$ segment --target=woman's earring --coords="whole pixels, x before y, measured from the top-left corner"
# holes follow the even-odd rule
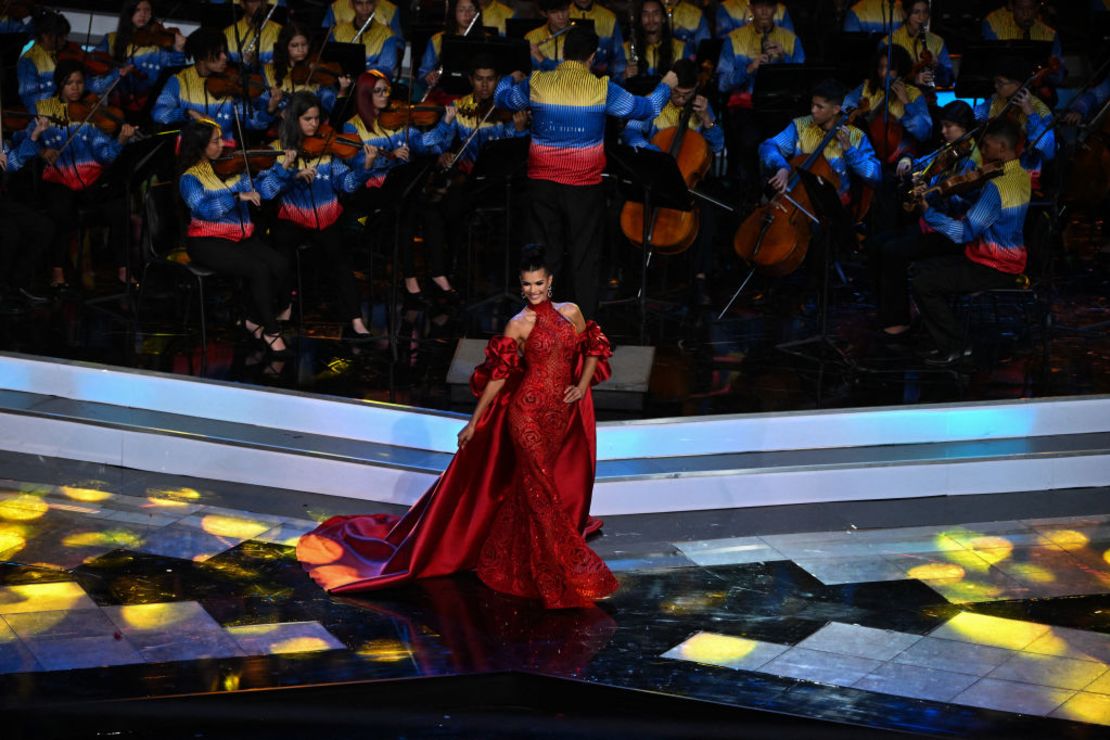
[[[547,290],[547,297],[550,298],[551,298],[552,294],[552,289],[550,286]]]

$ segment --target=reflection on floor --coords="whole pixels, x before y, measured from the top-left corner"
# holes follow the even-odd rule
[[[1105,490],[1006,497],[1005,517],[989,517],[990,497],[925,501],[812,507],[612,519],[594,545],[622,580],[619,592],[596,609],[552,612],[491,592],[470,576],[442,579],[359,598],[330,598],[309,581],[293,558],[292,544],[322,516],[359,510],[359,503],[54,460],[2,454],[0,465],[0,643],[0,688],[24,702],[109,699],[516,670],[875,727],[936,733],[1083,736],[1094,725],[1110,726],[1110,500]],[[838,526],[845,519],[886,519],[886,526]]]
[[[960,307],[975,341],[975,357],[956,370],[930,370],[915,353],[929,343],[921,331],[896,343],[880,337],[867,267],[860,256],[844,256],[844,280],[834,279],[829,331],[850,360],[848,366],[821,357],[820,347],[810,346],[800,357],[780,350],[782,344],[813,335],[819,329],[812,277],[804,269],[785,279],[756,278],[724,319],[717,316],[745,272],[730,250],[711,277],[715,303],[712,307],[688,307],[685,287],[689,256],[660,257],[652,274],[649,296],[676,298],[677,304],[651,313],[646,344],[656,346],[655,367],[642,416],[650,417],[1079,395],[1110,392],[1110,334],[1103,329],[1110,316],[1108,250],[1088,260],[1061,259],[1052,282],[1036,294],[1052,303],[1053,327],[1050,335],[1038,330],[1046,304],[1022,295],[983,296]],[[237,301],[218,285],[208,287],[209,346],[201,352],[195,314],[183,323],[182,309],[190,306],[181,292],[152,280],[146,289],[139,323],[125,301],[102,303],[96,311],[77,294],[67,294],[22,314],[0,314],[0,350],[194,375],[201,372],[201,355],[206,353],[208,377],[364,399],[387,400],[434,408],[453,408],[444,380],[459,337],[486,339],[502,329],[521,304],[503,301],[462,309],[438,299],[401,311],[395,362],[386,335],[385,282],[360,278],[364,309],[379,337],[368,344],[345,341],[328,303],[328,288],[306,273],[306,317],[284,328],[291,336],[303,331],[296,359],[273,359],[234,328]],[[631,304],[601,307],[597,319],[616,344],[640,344],[640,321]],[[472,298],[497,294],[503,280],[501,254],[491,252],[476,263]],[[635,276],[639,252],[620,252],[628,276]],[[607,298],[633,295],[638,287],[631,277]],[[351,245],[358,250],[363,236],[354,234]]]

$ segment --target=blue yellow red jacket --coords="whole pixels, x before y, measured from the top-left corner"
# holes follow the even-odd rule
[[[191,214],[191,218],[186,231],[187,236],[219,238],[237,242],[249,238],[254,232],[254,225],[251,220],[247,203],[239,199],[237,194],[251,190],[250,180],[240,174],[225,181],[216,175],[207,159],[203,159],[179,177],[179,191]]]
[[[654,76],[660,74],[658,67],[659,47],[661,42],[647,44],[646,48],[636,50],[639,57],[638,75]],[[672,62],[685,58],[692,57],[694,53],[689,44],[677,38],[671,38],[672,53]],[[614,70],[611,78],[624,83],[624,72],[627,66]],[[630,42],[626,41],[623,46],[625,65],[630,63],[631,57]]]
[[[163,124],[181,123],[189,118],[188,111],[192,110],[219,123],[223,130],[229,133],[235,131],[235,116],[237,112],[241,118],[243,107],[241,101],[236,97],[216,98],[207,93],[204,78],[199,75],[195,66],[190,66],[169,79],[154,104],[151,115],[155,122]],[[242,121],[244,127],[253,130],[266,130],[273,121],[265,106],[256,102],[251,105],[249,118]]]
[[[166,68],[186,65],[185,53],[153,46],[140,47],[131,44],[127,50],[126,60],[135,66],[135,70],[142,74],[132,74],[120,85],[128,85],[134,93],[143,94],[149,92],[159,80],[161,73]],[[110,32],[104,36],[96,50],[111,54],[115,45],[116,32]]]
[[[120,154],[122,147],[117,138],[108,135],[91,125],[69,120],[66,106],[56,97],[38,101],[36,114],[51,118],[53,122],[40,136],[37,142],[32,141],[30,134],[36,125],[34,119],[29,123],[20,142],[20,157],[24,162],[48,148],[58,150],[65,148],[54,164],[44,166],[42,177],[44,181],[60,184],[74,191],[82,191],[97,182],[105,170]],[[67,147],[65,142],[71,138]]]
[[[20,98],[27,110],[34,110],[37,102],[54,96],[56,92],[53,77],[56,66],[55,56],[36,43],[24,52],[20,57],[17,64],[18,89]],[[102,95],[119,76],[118,70],[112,70],[105,76],[86,76],[86,90]]]
[[[388,27],[398,37],[402,36],[401,18],[397,5],[389,0],[378,0],[375,6],[374,22]],[[321,25],[326,28],[331,28],[339,24],[352,21],[355,16],[354,10],[349,0],[335,0],[331,3]]]
[[[277,109],[278,112],[284,111],[292,94],[303,91],[315,94],[319,99],[325,114],[330,113],[333,109],[337,99],[338,91],[336,87],[319,85],[316,81],[300,85],[294,83],[290,74],[286,73],[279,88],[284,92]],[[276,86],[276,71],[275,66],[272,62],[263,67],[263,76],[265,83],[265,89],[259,97],[259,108],[268,109],[272,97],[271,88]]]
[[[286,169],[279,158],[274,166],[260,173],[256,180],[258,191],[264,200],[278,199],[279,207],[277,217],[306,229],[321,230],[328,228],[337,221],[343,210],[338,198],[339,194],[355,192],[363,185],[370,173],[365,171],[353,170],[342,161],[329,155],[324,155],[314,159],[303,159],[299,156],[291,168]],[[309,183],[295,177],[298,171],[315,167],[316,177]],[[271,145],[278,150],[282,149],[279,140]]]
[[[717,7],[715,34],[717,38],[724,38],[732,31],[747,24],[751,21],[750,0],[726,0]],[[774,18],[774,25],[783,27],[794,33],[795,29],[792,19],[788,10],[782,2],[777,2]]]
[[[413,128],[402,128],[391,130],[380,127],[376,121],[373,129],[368,129],[359,116],[354,116],[342,126],[342,134],[356,134],[362,142],[376,147],[380,153],[369,168],[364,167],[365,154],[361,151],[347,162],[351,168],[368,173],[365,183],[365,187],[380,187],[390,171],[404,164],[405,161],[387,156],[391,152],[407,144],[413,156],[437,155],[443,153],[453,133],[453,125],[446,123],[442,120],[433,128],[426,132]]]
[[[691,45],[695,52],[701,42],[711,37],[708,23],[702,10],[687,0],[682,0],[674,6],[671,13],[672,27],[672,35]]]
[[[987,181],[967,213],[961,218],[953,218],[933,209],[928,209],[922,217],[923,228],[939,232],[956,243],[965,245],[965,255],[972,261],[1006,273],[1018,274],[1024,271],[1027,255],[1024,239],[1024,223],[1030,200],[1031,188],[1030,174],[1023,168],[1017,159],[1005,163],[1003,175]]]
[[[481,124],[473,139],[459,156],[457,168],[465,174],[472,170],[482,148],[488,142],[502,139],[527,137],[529,133],[527,128],[519,132],[512,121],[500,122],[488,120]],[[473,93],[455,101],[458,112],[451,125],[454,130],[443,148],[448,151],[456,151],[455,147],[462,144],[474,131],[481,121]]]
[[[748,93],[752,92],[756,75],[748,73],[747,66],[762,53],[763,37],[756,30],[754,25],[749,24],[732,31],[725,39],[721,49],[717,70],[718,76],[718,84],[720,92]],[[776,26],[767,37],[769,41],[777,42],[786,55],[777,63],[790,64],[801,64],[805,62],[805,52],[799,39],[789,30]]]
[[[895,30],[903,24],[903,16],[899,7],[895,5],[891,14],[892,4],[887,0],[858,0],[849,10],[845,17],[843,30],[847,32],[868,33],[886,33],[892,20]]]
[[[622,141],[631,147],[658,150],[650,141],[660,131],[677,126],[682,112],[682,107],[676,106],[673,102],[669,102],[660,114],[651,120],[633,120],[628,122],[622,134]],[[689,129],[700,133],[705,139],[711,151],[716,154],[723,150],[725,142],[722,126],[718,124],[708,129],[702,126],[698,116],[694,113],[690,118]],[[708,113],[714,118],[711,106]]]
[[[1009,8],[1002,7],[988,14],[983,20],[981,31],[984,40],[992,41],[1026,40],[1051,42],[1051,54],[1059,63],[1059,69],[1047,75],[1045,81],[1055,86],[1062,84],[1067,74],[1063,61],[1062,48],[1057,31],[1037,18],[1028,32],[1028,38],[1026,39],[1026,31],[1017,24]]]
[[[603,139],[607,115],[630,119],[655,118],[670,99],[670,89],[661,83],[647,98],[634,96],[606,77],[597,77],[580,61],[566,61],[550,72],[538,71],[516,84],[509,76],[500,81],[494,96],[496,105],[516,111],[530,106],[532,114],[532,134],[528,166],[528,177],[572,185],[590,185],[599,183],[605,166]]]
[[[1052,113],[1040,99],[1033,96],[1034,113],[1028,116],[1018,108],[1017,119],[1026,139],[1020,159],[1023,166],[1033,174],[1034,178],[1038,178],[1044,163],[1055,159],[1056,147]],[[975,107],[975,117],[977,121],[984,122],[998,115],[1005,106],[1007,102],[996,95]]]
[[[609,74],[616,79],[626,66],[621,29],[614,13],[596,2],[592,2],[588,8],[582,9],[572,0],[569,7],[569,18],[574,19],[591,19],[594,24],[594,30],[600,39],[592,71],[598,74]]]
[[[245,50],[253,50],[254,63],[263,65],[271,62],[273,58],[273,48],[282,29],[281,25],[272,20],[268,21],[258,35],[258,29],[251,24],[248,18],[243,17],[235,24],[229,26],[224,29],[224,34],[227,44],[229,57],[233,63],[239,63],[242,57],[240,46]]]
[[[490,3],[481,9],[481,24],[486,27],[496,28],[503,38],[506,34],[506,20],[518,17],[517,12],[510,6],[497,0],[492,0]]]
[[[901,124],[910,137],[917,143],[923,143],[931,137],[933,125],[927,100],[915,86],[907,84],[905,88],[910,102],[904,104],[892,93],[889,109],[890,116]],[[866,99],[872,117],[884,115],[885,88],[881,87],[876,90],[872,90],[869,82],[865,82],[847,94],[843,102],[845,108],[856,108]]]
[[[850,146],[847,150],[843,150],[837,137],[833,137],[824,149],[823,155],[839,179],[839,193],[843,202],[848,202],[852,185],[857,181],[876,188],[881,183],[881,167],[872,147],[864,133],[853,126],[844,126],[848,133]],[[794,119],[780,134],[763,142],[759,148],[759,158],[766,173],[770,175],[782,168],[790,168],[790,160],[798,155],[808,155],[814,152],[827,132],[815,123],[811,115]]]
[[[1069,107],[1069,109],[1078,113],[1085,119],[1099,111],[1110,98],[1110,77],[1106,77],[1101,83],[1075,98]]]
[[[378,70],[391,79],[396,74],[404,49],[404,43],[401,36],[392,32],[391,27],[372,21],[359,39],[365,50],[366,70]],[[358,31],[349,21],[340,23],[333,27],[329,35],[330,40],[342,43],[352,43]]]
[[[934,68],[934,83],[940,87],[947,87],[954,83],[955,77],[953,64],[946,45],[943,38],[931,32],[926,32],[924,41],[918,36],[910,37],[907,27],[903,25],[894,32],[893,37],[894,44],[903,48],[910,54],[910,58],[915,64],[919,61],[923,51],[928,50],[932,56]],[[885,35],[880,41],[880,47],[885,48],[887,39]]]

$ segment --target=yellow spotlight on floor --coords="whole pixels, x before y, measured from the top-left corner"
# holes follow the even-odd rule
[[[412,654],[408,647],[403,643],[397,640],[384,638],[369,641],[365,643],[355,652],[359,655],[377,662],[396,662],[409,659]]]
[[[11,521],[32,521],[40,518],[46,514],[50,505],[39,496],[31,494],[23,494],[0,502],[0,519]]]
[[[926,580],[958,580],[963,578],[966,573],[963,567],[955,563],[932,562],[910,568],[907,572],[907,577],[911,579]]]
[[[1074,530],[1060,529],[1058,530],[1052,530],[1043,532],[1039,538],[1039,542],[1046,545],[1051,544],[1066,550],[1081,550],[1089,544],[1089,537],[1080,532]]]
[[[673,657],[694,662],[713,665],[728,666],[738,662],[754,650],[757,645],[756,641],[738,637],[706,632],[699,632],[678,646],[672,653]]]

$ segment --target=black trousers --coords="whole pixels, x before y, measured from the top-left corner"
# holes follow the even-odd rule
[[[23,205],[13,202],[5,194],[0,196],[0,290],[7,288],[15,289],[24,288],[30,289],[36,281],[36,270],[40,268],[43,251],[54,242],[55,223],[42,214]]]
[[[921,313],[924,324],[941,352],[946,353],[956,351],[966,346],[967,338],[950,305],[949,296],[997,288],[1013,287],[1016,283],[1016,276],[972,261],[962,254],[936,257],[914,263],[910,270],[911,285],[915,301]]]
[[[188,253],[197,263],[222,274],[245,278],[250,295],[247,318],[253,322],[262,325],[266,334],[274,335],[280,333],[280,327],[275,317],[277,312],[289,305],[288,274],[288,261],[255,235],[242,241],[236,242],[221,238],[203,237],[189,237],[187,245]]]
[[[348,249],[344,242],[344,235],[338,221],[324,230],[307,229],[289,221],[278,219],[271,230],[272,239],[275,247],[290,266],[296,264],[296,251],[300,244],[310,243],[322,253],[322,261],[335,290],[338,311],[342,320],[347,321],[362,317],[361,307]]]
[[[888,327],[910,324],[909,287],[908,271],[912,262],[931,257],[962,253],[961,247],[939,233],[922,233],[917,224],[877,239],[870,256],[872,272],[875,278],[878,301],[878,315],[880,326]]]
[[[127,266],[126,243],[126,231],[129,227],[127,205],[119,190],[107,187],[104,183],[97,183],[82,191],[74,191],[58,183],[42,182],[42,191],[46,214],[56,227],[48,254],[51,267],[64,267],[70,238],[78,228],[78,212],[80,208],[96,208],[102,212],[109,227],[109,243],[116,267]]]
[[[558,297],[572,300],[577,303],[586,318],[593,318],[597,307],[600,280],[599,269],[604,229],[605,205],[604,185],[566,185],[546,180],[529,179],[530,231],[532,240],[545,246],[549,265],[556,276],[554,288]]]
[[[448,270],[447,255],[457,256],[465,247],[467,234],[467,219],[473,208],[484,200],[490,199],[496,202],[503,200],[500,190],[468,179],[452,183],[439,201],[427,203],[422,213],[428,273],[433,276],[445,275]]]

